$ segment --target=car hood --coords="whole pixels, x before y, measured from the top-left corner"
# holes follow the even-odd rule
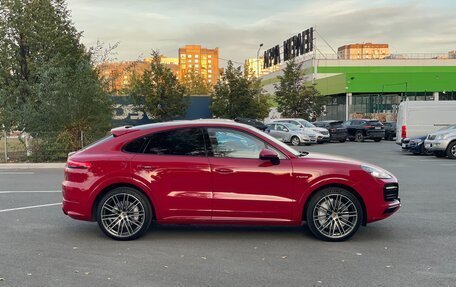
[[[318,153],[311,152],[302,159],[311,159],[323,161],[334,162],[339,162],[343,163],[356,164],[356,165],[360,164],[364,164],[363,162],[353,159],[345,157],[334,155]]]
[[[434,135],[438,136],[436,135],[452,134],[456,134],[456,130],[441,130],[443,131],[438,131],[430,134],[430,135]]]

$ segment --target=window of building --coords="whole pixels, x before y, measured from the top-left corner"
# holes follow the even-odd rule
[[[195,68],[199,68],[199,64],[195,64],[195,66],[194,64]]]
[[[208,63],[212,63],[212,60],[208,60]]]
[[[195,58],[199,58],[199,55],[197,54],[196,53]]]
[[[192,58],[192,55],[190,54],[187,55],[188,58]]]
[[[208,70],[208,74],[209,72],[211,75],[212,71],[213,70]]]
[[[181,58],[185,58],[186,56],[186,54],[181,54]]]
[[[212,78],[212,75],[208,75],[208,78]]]
[[[208,55],[209,60],[211,57],[212,59],[212,55]]]
[[[195,63],[199,63],[199,60],[197,59],[194,60]]]
[[[180,129],[156,133],[149,136],[149,142],[143,153],[158,155],[169,155],[192,156],[206,156],[204,138],[202,130],[198,128],[188,128],[186,129]]]

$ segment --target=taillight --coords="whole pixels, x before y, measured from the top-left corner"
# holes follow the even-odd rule
[[[401,132],[401,138],[406,138],[407,136],[407,130],[406,125],[402,125]]]
[[[91,163],[89,162],[77,162],[79,161],[68,160],[67,162],[67,166],[68,168],[77,169],[89,169],[91,167]]]

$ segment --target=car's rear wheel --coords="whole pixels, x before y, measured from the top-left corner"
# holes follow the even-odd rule
[[[363,214],[362,207],[358,199],[350,192],[342,188],[334,187],[330,187],[322,190],[315,194],[310,200],[307,209],[306,217],[309,228],[313,235],[319,239],[327,241],[343,241],[348,239],[356,233],[363,219]]]
[[[355,140],[358,142],[363,142],[364,140],[364,136],[362,132],[360,131],[358,131],[355,135]]]
[[[294,135],[291,139],[291,144],[294,146],[298,146],[300,144],[300,140],[299,137],[295,136]]]
[[[146,233],[152,220],[152,209],[150,203],[144,195],[135,189],[128,187],[120,187],[112,190],[103,196],[98,205],[96,214],[97,216],[97,221],[102,231],[108,236],[117,240],[132,240],[138,238]]]
[[[451,159],[456,159],[456,142],[452,142],[452,144],[451,142],[447,148],[446,153],[447,157]]]

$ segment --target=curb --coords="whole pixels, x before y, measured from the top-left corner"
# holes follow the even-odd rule
[[[65,167],[65,163],[5,163],[1,164],[0,162],[0,170],[5,169],[62,169]]]

